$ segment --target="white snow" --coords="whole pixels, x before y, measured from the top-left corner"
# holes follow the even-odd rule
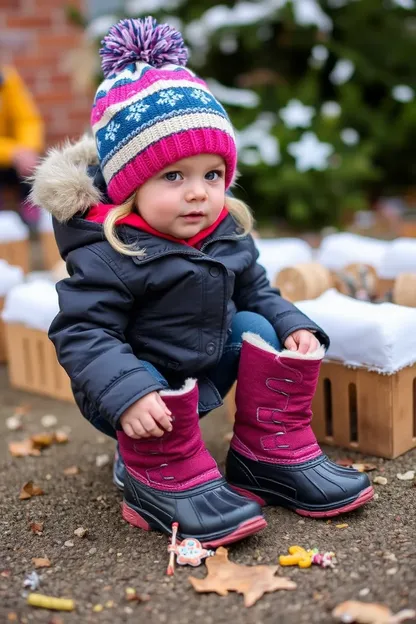
[[[339,117],[342,111],[341,107],[338,102],[334,101],[327,101],[322,104],[321,109],[321,114],[326,117],[330,118],[334,118]]]
[[[23,223],[18,214],[12,211],[0,211],[0,243],[12,242],[26,240],[29,235],[29,228]]]
[[[270,282],[273,282],[278,272],[284,268],[293,266],[299,263],[311,262],[312,258],[312,248],[304,241],[297,238],[282,238],[278,239],[256,239],[255,243],[260,255],[258,261],[266,270],[267,276]]]
[[[248,165],[255,164],[261,161],[268,165],[272,166],[278,164],[281,159],[279,142],[270,132],[274,125],[276,118],[273,113],[262,112],[254,122],[245,128],[236,132],[236,140],[240,161]],[[256,162],[254,150],[258,151],[258,158]]]
[[[416,309],[390,303],[374,304],[353,299],[332,289],[327,291],[317,299],[297,302],[296,306],[318,324],[329,335],[331,342],[327,355],[329,359],[339,360],[349,366],[362,366],[381,373],[391,374],[416,362]]]
[[[392,95],[394,99],[398,101],[403,103],[407,103],[413,100],[415,95],[414,90],[410,86],[406,85],[396,85],[392,90]]]
[[[58,297],[54,283],[42,280],[20,284],[11,289],[6,297],[2,317],[4,322],[9,323],[19,323],[31,328],[43,331],[48,331],[50,324],[59,311]]]
[[[237,106],[245,108],[254,108],[258,106],[260,101],[258,94],[251,90],[247,89],[241,89],[228,87],[211,78],[206,80],[207,85],[216,98],[225,104]]]
[[[296,99],[292,99],[287,103],[285,107],[280,110],[279,114],[283,121],[284,125],[288,128],[293,129],[298,127],[305,128],[310,127],[312,119],[315,114],[315,110],[314,107],[304,105],[302,102]]]
[[[337,233],[331,234],[324,238],[318,251],[316,261],[328,268],[332,270],[340,270],[352,263],[362,263],[371,265],[379,272],[384,256],[391,242],[383,241],[346,232]]]
[[[40,232],[45,233],[49,232],[53,232],[52,217],[50,213],[43,209],[42,208],[40,215],[39,223],[38,227]]]
[[[340,85],[346,83],[352,76],[355,70],[354,64],[348,59],[340,59],[336,64],[329,76],[329,78],[333,84]]]
[[[416,273],[416,238],[399,238],[390,242],[382,259],[378,270],[379,276],[385,279],[393,279],[401,273]]]
[[[4,259],[0,259],[0,297],[4,297],[14,286],[23,282],[24,276],[23,270],[19,267],[10,265]]]
[[[344,143],[345,144],[349,146],[353,146],[357,144],[359,142],[360,138],[359,133],[353,128],[344,128],[340,133],[341,139]]]
[[[324,170],[328,168],[328,159],[335,149],[331,144],[320,141],[314,132],[308,132],[303,133],[299,141],[290,143],[287,148],[288,153],[295,158],[298,171],[304,172],[311,169]]]

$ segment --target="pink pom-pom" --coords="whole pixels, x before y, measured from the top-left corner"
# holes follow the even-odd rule
[[[188,51],[184,44],[181,33],[168,24],[158,24],[155,18],[150,16],[142,19],[125,19],[112,26],[102,42],[102,46],[100,50],[101,64],[105,77],[120,71],[130,63],[145,62],[155,67],[160,67],[166,64],[172,64],[185,66],[188,58]]]

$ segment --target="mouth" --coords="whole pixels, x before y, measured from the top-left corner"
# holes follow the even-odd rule
[[[194,221],[202,219],[204,216],[204,212],[202,211],[192,211],[194,212],[187,213],[187,214],[182,216],[183,219],[187,221]]]

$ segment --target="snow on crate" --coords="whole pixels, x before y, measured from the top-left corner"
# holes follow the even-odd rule
[[[327,291],[315,300],[307,300],[295,303],[297,307],[311,318],[326,331],[332,341],[327,354],[329,359],[338,360],[349,366],[362,366],[381,373],[391,374],[416,362],[416,309],[389,303],[376,304],[355,300],[332,289]]]
[[[359,263],[368,264],[374,267],[378,273],[378,271],[383,262],[383,258],[391,243],[388,241],[383,241],[346,232],[337,233],[331,234],[324,238],[318,251],[316,261],[331,270],[337,271],[342,269],[352,263]]]
[[[0,213],[0,243],[11,243],[15,241],[21,241],[29,238],[29,228],[24,224],[19,215],[11,210],[2,210]]]
[[[378,271],[381,278],[386,279],[395,279],[400,273],[416,273],[416,239],[412,238],[398,238],[390,243],[383,257]]]
[[[50,213],[45,210],[42,209],[40,213],[39,226],[38,224],[39,230],[40,232],[45,233],[49,232],[53,232],[53,230],[52,217]]]
[[[22,283],[24,278],[23,272],[21,268],[16,266],[12,266],[4,260],[0,258],[0,297],[4,297],[10,290],[18,284]]]
[[[312,261],[312,248],[304,241],[297,238],[282,238],[280,239],[256,239],[255,243],[260,255],[258,261],[266,270],[268,278],[272,284],[280,270],[301,263],[306,263]]]
[[[2,318],[4,322],[10,324],[22,324],[29,328],[36,329],[43,331],[48,331],[50,324],[59,311],[58,296],[55,289],[55,285],[51,282],[41,280],[17,285],[6,295]]]

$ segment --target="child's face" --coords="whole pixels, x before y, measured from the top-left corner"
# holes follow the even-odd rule
[[[225,203],[225,163],[220,156],[208,154],[202,154],[196,156],[185,158],[166,168],[143,184],[139,189],[136,195],[136,206],[139,213],[146,222],[152,227],[163,233],[173,236],[179,239],[187,239],[192,237],[215,222]]]

